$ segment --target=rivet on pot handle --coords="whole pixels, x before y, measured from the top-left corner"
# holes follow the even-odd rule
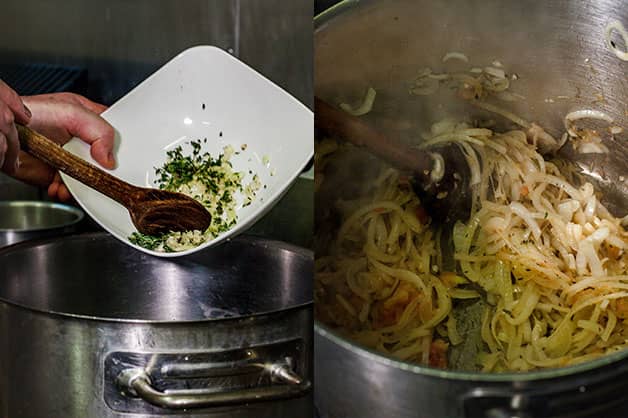
[[[308,392],[311,386],[310,382],[303,379],[293,371],[289,362],[274,364],[260,365],[270,376],[272,382],[284,384],[254,388],[219,392],[209,389],[180,390],[162,391],[155,389],[152,385],[150,377],[143,368],[131,368],[124,370],[118,375],[117,382],[120,388],[132,395],[138,397],[151,404],[162,408],[173,409],[181,409],[202,408],[291,398],[300,396]]]

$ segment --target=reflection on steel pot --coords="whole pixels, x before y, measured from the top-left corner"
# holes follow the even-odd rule
[[[61,235],[76,232],[79,224],[85,217],[82,210],[67,205],[49,202],[27,201],[6,201],[0,203],[0,247],[27,240]]]
[[[129,248],[108,234],[98,233],[72,236],[62,240],[39,240],[18,244],[0,251],[0,341],[0,416],[15,418],[69,418],[158,417],[311,417],[311,347],[312,341],[311,284],[313,255],[309,251],[280,242],[242,236],[215,248],[173,260],[152,257]]]
[[[628,353],[607,356],[593,362],[567,368],[524,373],[485,374],[448,371],[418,366],[386,358],[376,353],[356,346],[317,322],[315,326],[315,401],[322,418],[416,417],[421,418],[503,418],[596,417],[623,418],[628,405],[626,392],[628,388]]]
[[[557,137],[564,131],[563,118],[568,112],[585,109],[599,110],[610,116],[624,131],[606,144],[611,153],[573,156],[574,161],[604,194],[603,202],[618,216],[626,215],[628,184],[625,180],[628,149],[626,138],[628,123],[628,85],[626,81],[626,63],[618,59],[605,43],[605,27],[615,19],[628,26],[628,12],[623,1],[576,2],[556,0],[546,2],[482,0],[425,1],[421,0],[359,1],[347,0],[317,18],[315,38],[315,79],[317,96],[333,103],[359,103],[367,87],[374,87],[377,95],[372,111],[364,117],[375,125],[411,142],[433,123],[447,116],[458,118],[478,117],[495,119],[501,129],[499,118],[445,95],[411,96],[407,90],[421,68],[429,67],[438,73],[444,66],[442,59],[449,52],[462,52],[470,60],[467,67],[501,65],[517,78],[516,89],[526,99],[507,104],[510,109],[527,120],[534,120]],[[628,408],[628,353],[620,352],[577,366],[522,373],[487,374],[434,369],[394,360],[363,348],[318,322],[315,326],[316,403],[323,418],[416,417],[422,418],[493,417],[621,417]],[[343,197],[360,188],[360,183],[374,180],[364,168],[373,165],[368,156],[357,150],[342,167],[355,163],[348,177],[341,179],[342,173],[324,173],[331,196],[318,194],[315,206],[319,217],[337,196]]]

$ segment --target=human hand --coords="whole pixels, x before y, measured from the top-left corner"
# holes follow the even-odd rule
[[[75,136],[91,145],[90,150],[92,157],[105,168],[110,169],[115,168],[115,161],[113,155],[114,131],[110,124],[98,115],[107,108],[78,95],[69,93],[54,93],[21,98],[32,111],[33,116],[28,126],[34,130],[62,145]],[[59,175],[53,168],[24,152],[20,152],[20,166],[14,177],[34,185],[48,188],[48,193],[50,197],[63,201],[71,200],[71,196]]]
[[[28,124],[31,118],[31,112],[24,104],[19,95],[0,79],[0,169],[8,174],[13,175],[16,171],[18,167],[19,141],[15,123]]]

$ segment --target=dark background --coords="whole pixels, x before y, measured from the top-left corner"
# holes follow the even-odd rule
[[[20,64],[43,63],[86,70],[85,94],[94,100],[110,105],[174,56],[188,47],[201,44],[212,44],[227,50],[285,89],[308,106],[312,104],[312,30],[313,0],[119,0],[97,1],[71,0],[2,0],[0,20],[0,68]]]
[[[339,2],[341,0],[315,0],[315,15],[319,14],[320,13],[331,6]]]

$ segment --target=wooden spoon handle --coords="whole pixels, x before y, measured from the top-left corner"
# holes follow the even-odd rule
[[[401,142],[387,137],[356,117],[334,107],[315,96],[315,127],[333,135],[339,135],[342,139],[350,142],[358,146],[367,148],[370,152],[400,169],[422,174],[432,169],[432,160],[428,153],[416,150]]]
[[[137,192],[138,188],[123,181],[111,175],[60,147],[61,146],[42,135],[22,125],[17,125],[21,148],[25,151],[91,188],[96,190],[117,201],[128,208],[133,203],[133,197]]]

